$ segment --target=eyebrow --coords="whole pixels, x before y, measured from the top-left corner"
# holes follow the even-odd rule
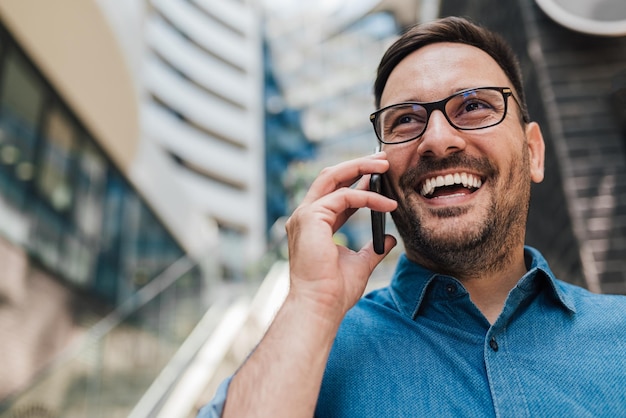
[[[464,87],[456,89],[451,89],[448,94],[439,98],[435,100],[430,101],[424,100],[418,100],[413,98],[405,100],[397,101],[383,106],[381,102],[380,108],[391,106],[396,104],[409,103],[431,103],[440,101],[455,95],[469,90],[478,89],[486,87],[490,87],[493,85],[489,84],[490,85],[484,84],[486,85],[479,85],[468,87]]]
[[[411,98],[399,100],[389,104],[383,105],[381,101],[380,108],[382,108],[396,104],[405,103],[427,103],[439,101],[466,90],[475,89],[487,86],[487,84],[483,85],[477,85],[473,86],[450,89],[448,93],[438,99],[431,101],[423,100],[419,100],[412,96]],[[491,86],[491,84],[488,85]]]

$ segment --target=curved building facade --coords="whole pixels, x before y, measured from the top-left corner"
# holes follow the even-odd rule
[[[180,186],[207,219],[214,221],[218,229],[221,255],[225,274],[238,276],[246,263],[256,260],[263,254],[265,246],[265,207],[262,81],[263,65],[261,35],[258,15],[252,7],[241,2],[225,0],[218,1],[152,0],[145,16],[145,60],[143,65],[142,132],[148,142],[156,144],[175,165],[173,173]]]

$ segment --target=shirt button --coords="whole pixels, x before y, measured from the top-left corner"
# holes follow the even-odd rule
[[[496,337],[492,337],[489,342],[489,344],[491,348],[494,352],[497,352],[499,348],[498,344],[495,338]]]
[[[456,292],[457,288],[458,287],[454,284],[447,284],[445,288],[447,293],[450,294],[452,294]]]

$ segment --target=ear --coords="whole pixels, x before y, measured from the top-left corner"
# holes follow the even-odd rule
[[[531,180],[536,183],[543,181],[544,176],[545,146],[540,126],[536,122],[532,122],[526,125],[526,132],[527,144],[529,151],[529,159]]]

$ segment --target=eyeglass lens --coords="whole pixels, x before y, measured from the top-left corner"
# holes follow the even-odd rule
[[[431,112],[436,109],[443,111],[449,123],[455,128],[465,130],[480,129],[496,125],[504,119],[506,111],[506,101],[504,93],[499,89],[480,88],[461,92],[438,102],[428,103],[407,103],[390,106],[379,113],[375,125],[379,138],[386,143],[397,143],[409,141],[422,135],[426,128]]]

